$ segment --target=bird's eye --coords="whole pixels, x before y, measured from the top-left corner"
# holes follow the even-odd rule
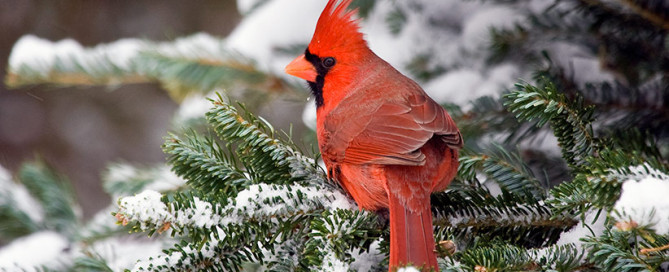
[[[325,68],[329,68],[335,65],[336,60],[332,57],[328,57],[324,59],[323,59],[322,63]]]

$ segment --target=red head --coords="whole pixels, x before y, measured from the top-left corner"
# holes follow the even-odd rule
[[[356,18],[357,10],[347,10],[352,0],[343,0],[338,4],[339,0],[329,0],[318,21],[313,37],[304,54],[292,61],[285,69],[286,73],[307,80],[316,98],[317,106],[323,103],[323,88],[325,84],[341,87],[347,84],[357,71],[356,64],[364,59],[366,53],[371,53],[362,35],[359,31],[358,19]]]

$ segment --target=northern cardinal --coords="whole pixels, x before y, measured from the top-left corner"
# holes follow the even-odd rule
[[[292,61],[285,69],[286,73],[306,80],[314,96],[317,109],[317,136],[320,150],[330,178],[338,181],[357,203],[360,208],[376,211],[387,209],[390,215],[390,272],[404,265],[413,265],[427,271],[438,271],[433,230],[430,197],[431,192],[444,190],[455,176],[458,165],[458,152],[463,146],[462,137],[455,123],[445,110],[425,93],[417,83],[403,75],[371,51],[359,30],[356,14],[357,10],[347,9],[352,0],[329,0],[317,23],[314,35],[304,54]]]

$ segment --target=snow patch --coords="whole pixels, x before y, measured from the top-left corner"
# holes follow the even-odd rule
[[[465,48],[474,49],[486,49],[490,44],[490,32],[493,27],[499,29],[507,29],[512,27],[523,19],[523,15],[508,7],[500,6],[494,6],[476,12],[464,21],[462,38]]]
[[[58,263],[58,262],[63,261],[61,257],[66,252],[70,245],[68,239],[60,234],[52,231],[41,231],[28,236],[19,238],[15,240],[8,245],[0,249],[0,270],[8,269],[7,271],[15,269],[20,271],[24,269],[28,271],[36,271],[33,267]]]
[[[350,266],[351,270],[356,271],[374,271],[373,267],[374,268],[383,262],[385,255],[381,253],[380,246],[380,240],[375,240],[377,241],[372,242],[369,248],[369,251],[363,252],[360,250],[351,252],[351,256],[354,260]]]
[[[318,18],[326,3],[325,1],[302,0],[274,0],[264,4],[244,19],[226,39],[226,44],[231,50],[239,52],[257,61],[259,68],[268,70],[278,75],[284,75],[283,69],[294,56],[281,56],[276,54],[275,49],[279,47],[284,47],[299,44],[308,44],[315,29]],[[244,8],[249,7],[247,3],[243,3]],[[250,4],[256,1],[243,1]]]
[[[588,236],[600,236],[604,232],[605,228],[606,215],[603,213],[599,214],[599,217],[596,217],[598,211],[590,211],[585,214],[585,219],[568,231],[561,234],[560,239],[555,243],[558,245],[574,244],[579,251],[581,251],[584,243],[579,239]]]
[[[162,242],[158,241],[140,241],[129,239],[110,238],[103,240],[97,242],[90,247],[90,251],[96,253],[100,257],[105,260],[107,264],[112,271],[123,271],[132,267],[136,264],[138,259],[143,259],[151,256],[160,254],[162,250]]]
[[[640,225],[653,225],[658,234],[663,235],[669,234],[669,197],[669,179],[661,179],[649,176],[640,180],[629,180],[624,182],[622,188],[622,193],[614,207],[621,215],[619,220],[626,221],[633,221]],[[649,216],[654,212],[654,216]]]
[[[407,266],[409,267],[405,267],[397,269],[397,272],[419,272],[421,271],[417,268],[412,266]]]
[[[449,72],[432,81],[425,86],[426,93],[438,103],[444,103],[448,102],[463,105],[467,104],[472,99],[479,97],[479,95],[477,91],[483,80],[483,76],[477,71],[465,68]]]

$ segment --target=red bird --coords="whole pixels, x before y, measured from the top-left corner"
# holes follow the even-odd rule
[[[445,110],[425,93],[417,83],[403,75],[371,51],[359,30],[356,14],[358,10],[347,10],[351,0],[329,0],[317,23],[314,35],[304,54],[292,61],[285,69],[286,73],[306,80],[315,98],[317,109],[317,135],[320,149],[329,176],[340,183],[361,208],[374,211],[388,209],[390,216],[390,270],[407,265],[414,265],[427,271],[438,270],[435,252],[430,197],[431,192],[444,190],[455,176],[458,165],[458,151],[463,145],[462,137],[455,123]]]

